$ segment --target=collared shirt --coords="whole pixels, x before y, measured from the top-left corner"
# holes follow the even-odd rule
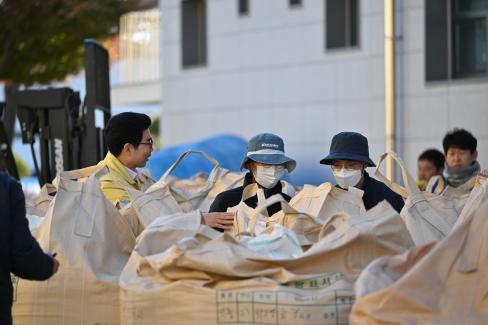
[[[139,175],[139,171],[136,169],[137,170],[133,170],[125,166],[124,166],[127,170],[129,174],[129,175],[133,180],[137,180],[137,179]]]

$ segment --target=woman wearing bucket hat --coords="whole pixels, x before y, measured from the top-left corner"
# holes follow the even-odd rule
[[[284,183],[281,181],[285,174],[285,169],[289,172],[293,171],[296,166],[296,161],[286,156],[284,149],[284,142],[279,136],[269,133],[262,133],[250,138],[247,149],[247,153],[242,162],[240,168],[247,168],[249,171],[245,177],[243,186],[220,193],[215,199],[209,210],[210,213],[203,216],[207,225],[212,225],[217,228],[227,229],[233,225],[233,215],[231,214],[224,218],[224,213],[230,207],[236,206],[242,199],[244,188],[253,183],[257,183],[266,198],[279,193],[288,201],[292,198],[284,192]],[[268,215],[270,216],[282,209],[278,202],[268,208]],[[257,206],[258,200],[256,195],[244,201],[247,205],[253,208]],[[216,224],[210,220],[212,215],[216,220],[219,216],[220,224]]]
[[[331,165],[332,171],[337,182],[337,186],[345,190],[351,187],[355,187],[365,191],[362,198],[366,209],[370,209],[383,200],[387,200],[396,211],[400,212],[404,205],[403,199],[381,182],[369,176],[365,169],[367,167],[376,167],[374,163],[369,157],[369,150],[367,138],[360,134],[355,132],[341,132],[334,136],[331,143],[329,155],[320,161],[321,164],[327,165]]]

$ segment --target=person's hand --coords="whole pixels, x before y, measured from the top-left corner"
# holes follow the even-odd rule
[[[53,270],[52,275],[54,275],[58,271],[60,263],[59,262],[56,258],[53,257]]]
[[[233,225],[234,221],[235,213],[231,212],[214,212],[210,213],[203,213],[202,216],[205,224],[211,227],[216,228],[227,229],[231,229]]]

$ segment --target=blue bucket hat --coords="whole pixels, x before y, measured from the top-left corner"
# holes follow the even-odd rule
[[[357,161],[366,163],[368,167],[374,167],[376,166],[373,161],[369,157],[368,139],[361,134],[354,132],[341,132],[334,136],[331,143],[329,155],[320,161],[321,164],[332,165],[335,160],[344,160]]]
[[[244,168],[249,160],[264,164],[277,165],[284,164],[288,171],[289,172],[293,171],[296,166],[296,161],[286,156],[285,155],[283,139],[278,136],[270,133],[261,133],[251,138],[248,143],[246,156],[243,160],[240,167],[241,171]]]

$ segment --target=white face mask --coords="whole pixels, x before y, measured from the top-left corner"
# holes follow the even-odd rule
[[[256,170],[254,176],[255,181],[263,187],[268,189],[272,188],[281,180],[285,173],[285,169],[283,165],[265,165],[267,166],[256,165]]]
[[[361,179],[362,175],[362,169],[357,170],[355,169],[343,169],[345,168],[338,170],[337,171],[333,170],[333,173],[336,180],[339,186],[344,189],[348,189],[349,187],[353,187],[357,185]]]

